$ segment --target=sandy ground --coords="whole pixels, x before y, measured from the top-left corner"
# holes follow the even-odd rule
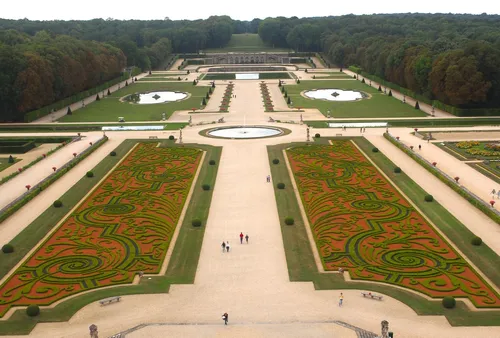
[[[51,123],[62,117],[66,115],[67,111],[67,107],[63,108],[43,117],[30,123]],[[122,88],[125,86],[125,82],[128,81],[130,86],[134,84],[129,80],[124,81],[109,88],[112,92],[116,91],[119,87]],[[78,109],[82,108],[82,102],[80,101],[70,105],[71,109],[73,112]],[[95,101],[96,95],[93,95],[88,97],[83,100],[86,106],[87,105]],[[143,73],[133,77],[138,79],[142,78],[148,75],[148,73]],[[107,93],[107,88],[103,92]],[[102,94],[100,92],[100,97]]]
[[[42,144],[35,148],[23,154],[12,154],[12,156],[18,159],[22,159],[18,162],[17,162],[4,170],[0,172],[0,179],[18,171],[18,169],[23,167],[52,150],[58,147],[61,144],[57,144],[51,143],[53,144]],[[8,158],[10,154],[3,155]]]
[[[292,133],[283,137],[253,140],[226,140],[201,137],[198,132],[208,126],[187,127],[183,133],[184,143],[203,143],[223,146],[221,159],[195,281],[193,285],[172,285],[169,294],[124,296],[121,302],[102,307],[95,301],[79,311],[67,322],[38,324],[29,336],[36,337],[88,337],[88,325],[98,325],[100,336],[106,337],[145,323],[164,323],[172,325],[146,327],[129,335],[131,337],[281,337],[333,336],[338,337],[354,337],[353,332],[328,322],[339,320],[373,332],[380,333],[380,320],[388,320],[396,337],[500,337],[500,327],[451,327],[443,316],[419,316],[406,305],[386,295],[382,302],[363,298],[358,290],[315,290],[312,283],[291,283],[289,279],[272,183],[266,183],[266,176],[270,173],[266,145],[306,140],[306,127],[296,124],[273,124],[291,129]],[[496,251],[500,254],[500,239],[498,225],[492,223],[482,214],[382,137],[383,129],[368,129],[365,136],[402,169]],[[167,138],[170,133],[156,132],[109,132],[110,141],[28,205],[31,213],[19,212],[10,219],[20,232],[29,222],[27,216],[39,214],[85,173],[125,138],[141,138],[156,135],[160,138]],[[237,82],[229,114],[223,114],[230,121],[226,125],[245,124],[266,125],[268,117],[261,102],[258,82]],[[230,318],[230,327],[222,326],[221,314],[228,311]],[[220,245],[223,240],[231,242],[231,251],[223,254]],[[239,232],[250,235],[249,244],[239,244]],[[320,129],[322,135],[333,136],[340,131],[336,129]],[[214,117],[203,114],[195,114],[198,121],[209,121]],[[343,135],[359,135],[359,129],[348,129]],[[344,307],[337,306],[340,292],[344,292]],[[394,129],[393,133],[409,134],[410,128]],[[312,128],[311,136],[317,131]]]

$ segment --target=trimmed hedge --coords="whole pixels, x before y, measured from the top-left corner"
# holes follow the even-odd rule
[[[456,305],[456,301],[454,297],[449,296],[445,296],[442,301],[442,304],[445,308],[450,309],[454,308]]]
[[[294,225],[294,218],[290,217],[286,217],[284,221],[286,225]]]
[[[319,138],[322,136],[318,133],[316,133],[315,136],[315,138]]]
[[[174,140],[175,138],[175,136],[174,135],[170,135],[169,138],[169,140]]]
[[[209,165],[215,165],[216,163],[216,161],[214,160],[210,160],[209,163]]]
[[[375,147],[372,149],[372,152],[377,153],[379,152],[379,149]]]
[[[192,226],[196,227],[200,227],[202,224],[201,220],[199,219],[196,219],[192,220]]]
[[[471,239],[471,244],[475,246],[478,246],[482,244],[482,239],[480,237],[476,236]]]
[[[432,174],[456,192],[463,197],[471,204],[480,210],[494,221],[500,224],[500,217],[488,206],[480,202],[463,190],[457,185],[455,181],[448,180],[448,179],[429,163],[419,158],[415,153],[408,149],[407,149],[401,144],[395,140],[386,133],[384,133],[384,137],[413,159]]]
[[[116,156],[116,152],[115,151],[111,151],[109,155],[112,156]]]
[[[90,178],[94,177],[94,173],[92,171],[88,171],[86,174],[86,177]]]
[[[401,173],[402,171],[400,167],[395,167],[394,169],[394,173]]]
[[[202,187],[203,190],[206,191],[210,190],[210,188],[211,188],[209,184],[203,184]]]
[[[9,244],[4,244],[2,248],[2,252],[7,254],[10,253],[14,252],[14,248],[13,245]]]
[[[283,183],[278,183],[277,186],[278,189],[285,189],[285,184]]]
[[[424,198],[425,201],[428,202],[432,202],[433,200],[433,196],[431,195],[426,195]]]
[[[279,162],[279,159],[276,158],[272,160],[272,163],[276,165],[279,164],[280,160]]]
[[[30,317],[34,317],[39,315],[40,313],[40,309],[38,305],[31,304],[33,305],[29,305],[26,310],[26,314]]]
[[[73,158],[69,163],[68,161],[69,165],[58,171],[54,173],[45,179],[34,187],[21,199],[0,214],[0,222],[2,222],[34,198],[45,189],[65,174],[80,162],[91,154],[109,139],[106,136],[92,145],[89,151],[80,153],[83,155]]]
[[[62,201],[58,200],[57,200],[53,202],[53,206],[56,208],[59,208],[63,206],[63,205]]]

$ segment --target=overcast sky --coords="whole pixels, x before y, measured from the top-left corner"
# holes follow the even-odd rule
[[[301,1],[287,1],[253,0],[249,1],[233,0],[219,0],[205,1],[199,0],[177,1],[160,0],[138,1],[95,0],[78,1],[57,0],[3,0],[0,12],[0,18],[17,19],[27,18],[33,20],[86,20],[95,18],[132,19],[163,19],[167,17],[173,20],[186,19],[204,19],[212,15],[226,15],[239,20],[250,20],[254,18],[261,18],[281,16],[290,17],[335,16],[347,14],[400,13],[441,13],[500,14],[500,2],[496,0],[456,1],[446,0],[442,1],[430,0],[388,1],[380,0],[336,1],[331,0]]]

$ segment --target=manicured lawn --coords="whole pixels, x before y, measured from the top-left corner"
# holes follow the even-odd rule
[[[195,107],[200,108],[202,99],[208,91],[208,86],[193,86],[191,82],[187,83],[164,82],[154,83],[136,83],[123,88],[100,100],[92,103],[81,109],[75,110],[72,115],[66,115],[59,120],[61,122],[118,122],[118,117],[124,117],[126,122],[133,121],[160,121],[162,117],[162,112],[166,113],[167,119],[174,111],[183,110],[188,110]],[[158,104],[134,104],[126,102],[119,102],[120,98],[130,94],[157,91],[167,91],[165,90],[191,93],[191,96],[184,100]]]
[[[439,301],[428,301],[413,293],[385,285],[348,282],[339,274],[322,274],[317,271],[311,248],[298,206],[296,197],[291,189],[280,190],[275,188],[275,192],[280,220],[290,216],[295,218],[295,226],[281,225],[289,274],[292,281],[312,281],[317,289],[357,289],[383,293],[400,300],[410,306],[420,315],[445,315],[452,325],[500,325],[500,311],[476,312],[470,312],[462,302],[457,302],[457,307],[452,310],[445,310]],[[469,240],[473,234],[461,223],[436,202],[430,203],[424,202],[423,197],[427,194],[407,176],[403,173],[396,176],[393,172],[394,164],[381,153],[370,153],[373,146],[366,139],[356,138],[356,142],[391,180],[420,208],[425,211],[427,216],[480,269],[498,286],[500,282],[500,274],[495,267],[500,263],[500,259],[493,251],[483,244],[479,247],[472,247]],[[283,182],[288,187],[292,186],[284,161],[282,150],[298,144],[283,144],[268,147],[269,160],[274,182]],[[328,139],[319,138],[316,142],[326,144]],[[275,158],[280,159],[280,164],[274,165],[271,161]]]
[[[347,80],[315,81],[301,81],[301,84],[285,86],[287,93],[291,97],[294,107],[312,108],[316,108],[326,116],[329,109],[332,117],[339,118],[360,118],[403,117],[423,117],[428,116],[423,111],[417,110],[406,104],[392,97],[386,95],[367,85],[353,79],[352,81]],[[337,102],[306,98],[299,94],[303,91],[315,89],[330,89],[353,90],[362,91],[372,96],[370,98],[348,102]]]
[[[261,39],[258,34],[251,34],[233,34],[230,41],[225,47],[203,50],[204,53],[211,53],[234,52],[288,52],[291,50],[279,48],[274,48],[274,47],[265,45]]]
[[[312,75],[315,76],[315,79],[349,79],[352,78],[348,75],[342,72],[311,72]]]
[[[64,301],[52,309],[41,309],[41,314],[34,318],[27,317],[24,310],[17,310],[8,321],[0,321],[0,334],[28,334],[38,322],[56,322],[69,320],[73,314],[84,306],[97,300],[117,295],[121,295],[145,293],[167,293],[171,284],[178,283],[192,283],[194,279],[210,204],[213,189],[206,191],[195,188],[177,239],[167,271],[164,276],[154,276],[149,279],[142,279],[139,285],[120,286],[96,291]],[[84,177],[60,199],[65,202],[62,208],[50,208],[37,219],[12,241],[16,249],[15,253],[7,255],[0,253],[0,277],[8,272],[62,217],[80,201],[95,184],[99,180],[90,180]],[[196,185],[207,183],[214,187],[221,151],[221,147],[216,147],[194,144],[187,146],[204,150],[206,154]],[[117,157],[106,157],[93,171],[97,177],[104,175],[116,164],[137,141],[127,140],[116,149]],[[196,228],[190,224],[193,216],[202,220],[202,227]],[[179,147],[170,141],[161,141],[162,146]],[[216,165],[208,165],[209,159],[215,159]]]
[[[392,119],[391,118],[380,120],[388,123],[390,127],[423,127],[446,126],[491,126],[500,125],[500,119],[496,118],[435,118],[405,119]],[[354,120],[356,121],[345,119],[337,119],[329,121],[329,122],[342,123],[355,122],[364,123],[375,122],[372,120],[362,119]],[[315,128],[328,128],[328,122],[320,121],[307,121],[308,125]]]
[[[9,163],[9,157],[0,157],[0,172],[6,169],[17,162],[18,162],[21,160],[14,157],[14,161],[13,163]]]
[[[207,73],[200,79],[205,80],[235,80],[236,78],[236,73]],[[291,78],[289,73],[285,72],[270,72],[266,73],[258,73],[259,75],[259,79],[289,79]]]

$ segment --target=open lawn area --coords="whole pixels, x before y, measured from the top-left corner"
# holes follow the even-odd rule
[[[100,100],[92,103],[83,108],[74,111],[72,115],[66,115],[58,120],[61,122],[118,122],[118,117],[124,117],[126,122],[135,121],[160,121],[162,117],[162,112],[166,113],[167,118],[174,112],[180,110],[188,110],[195,107],[200,108],[202,99],[209,90],[209,86],[193,86],[192,82],[187,83],[163,82],[157,83],[136,83],[123,88]],[[191,94],[188,98],[180,101],[156,104],[146,104],[142,105],[125,102],[120,102],[120,98],[133,93],[143,93],[152,91],[170,91],[185,92]]]
[[[21,160],[20,159],[14,158],[14,162],[13,163],[9,163],[9,157],[7,156],[5,157],[0,157],[0,172],[6,169],[17,162]]]
[[[317,108],[320,112],[326,116],[329,109],[332,117],[339,118],[365,118],[396,117],[425,117],[427,114],[384,94],[369,86],[353,79],[352,81],[347,80],[315,81],[301,81],[301,84],[285,86],[286,90],[293,103],[294,107],[313,108]],[[302,96],[300,93],[304,91],[315,89],[336,89],[362,91],[371,97],[362,100],[346,102],[338,102],[315,99],[310,99]]]
[[[258,34],[233,34],[230,41],[225,47],[221,48],[207,49],[202,52],[209,53],[239,52],[288,52],[291,50],[279,48],[274,48],[270,46],[265,45],[261,39]]]

